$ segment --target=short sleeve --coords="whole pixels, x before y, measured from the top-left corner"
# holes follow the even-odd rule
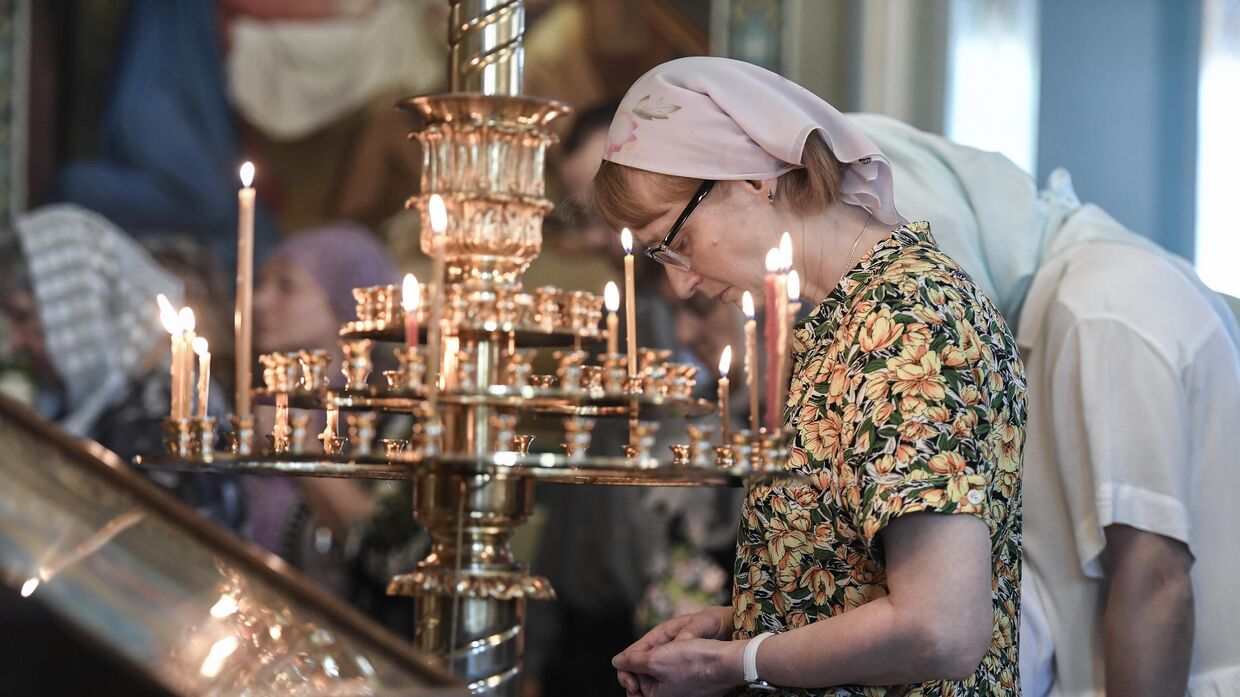
[[[1192,462],[1191,427],[1187,395],[1173,361],[1129,324],[1117,319],[1083,319],[1072,323],[1046,363],[1051,405],[1041,413],[1051,414],[1055,453],[1082,571],[1090,577],[1104,577],[1100,558],[1105,546],[1104,528],[1113,524],[1122,524],[1175,539],[1192,547],[1188,499]]]
[[[978,515],[994,533],[997,524],[990,507],[1018,499],[1020,483],[1020,455],[1023,442],[1024,380],[1007,325],[977,303],[949,305],[942,311],[929,310],[924,304],[893,313],[896,322],[902,323],[899,351],[884,353],[866,352],[863,383],[857,407],[862,414],[854,441],[867,447],[854,449],[849,458],[856,480],[857,500],[855,525],[871,549],[878,533],[897,517],[919,512]]]

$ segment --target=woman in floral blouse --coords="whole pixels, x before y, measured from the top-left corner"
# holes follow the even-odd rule
[[[890,166],[879,150],[833,108],[797,85],[755,66],[720,58],[687,58],[662,65],[635,82],[615,115],[604,164],[595,180],[595,204],[611,223],[630,226],[685,298],[699,292],[735,304],[745,290],[761,292],[764,252],[789,230],[805,299],[817,306],[794,330],[792,380],[783,414],[795,433],[788,468],[801,478],[751,485],[742,508],[732,605],[674,619],[657,627],[613,661],[630,695],[718,695],[726,692],[831,695],[1019,695],[1020,484],[1025,402],[1024,375],[1011,333],[994,307],[957,264],[938,249],[927,223],[909,223],[894,209]]]

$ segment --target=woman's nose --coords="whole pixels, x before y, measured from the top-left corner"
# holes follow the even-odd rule
[[[669,266],[665,267],[672,286],[678,297],[682,299],[688,299],[692,297],[696,291],[696,287],[701,280],[700,276],[690,271]]]

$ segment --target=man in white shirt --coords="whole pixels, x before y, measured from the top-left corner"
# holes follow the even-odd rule
[[[1025,695],[1240,695],[1240,606],[1229,590],[1240,569],[1240,467],[1230,452],[1232,432],[1240,427],[1240,354],[1236,322],[1219,298],[1205,288],[1186,264],[1123,228],[1100,209],[1077,202],[1065,172],[1052,174],[1048,190],[1037,193],[1029,176],[1002,157],[960,146],[881,117],[854,116],[894,164],[897,207],[906,217],[929,220],[937,241],[988,291],[1016,331],[1029,381],[1029,414],[1024,455],[1025,541],[1021,666]]]

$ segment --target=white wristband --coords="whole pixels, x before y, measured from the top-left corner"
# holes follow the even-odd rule
[[[752,683],[760,680],[757,670],[756,664],[757,650],[762,642],[774,634],[770,632],[765,632],[754,637],[749,640],[744,650],[742,660],[743,675],[746,683]]]

